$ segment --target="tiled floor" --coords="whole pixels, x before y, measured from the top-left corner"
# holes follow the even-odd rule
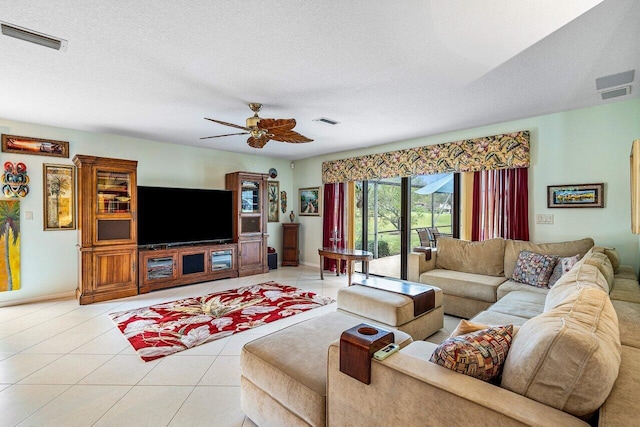
[[[286,326],[334,310],[335,303],[150,362],[143,362],[108,317],[108,313],[273,280],[335,298],[338,290],[346,285],[346,277],[325,274],[325,281],[320,281],[317,267],[280,267],[263,275],[209,282],[154,292],[134,297],[81,306],[73,298],[0,308],[0,426],[251,426],[255,425],[240,410],[240,389],[239,356],[243,343]],[[428,340],[439,342],[458,324],[458,319],[445,316],[445,328]]]

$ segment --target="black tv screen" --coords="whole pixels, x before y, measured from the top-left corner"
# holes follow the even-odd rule
[[[183,244],[201,242],[223,242],[232,241],[233,237],[232,191],[228,190],[198,189],[191,189],[160,187],[138,186],[137,191],[138,202],[137,207],[137,228],[138,246]]]

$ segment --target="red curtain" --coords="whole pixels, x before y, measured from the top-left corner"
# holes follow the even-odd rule
[[[334,241],[331,239],[335,239],[335,247],[340,248],[345,248],[345,214],[344,210],[345,196],[345,189],[346,185],[343,183],[337,183],[333,184],[324,184],[324,200],[323,227],[323,247],[334,247]],[[324,266],[320,266],[325,270],[336,271],[336,260],[324,258]],[[346,272],[346,262],[341,265],[341,273]]]
[[[517,169],[506,169],[475,172],[473,184],[472,240],[478,241],[498,237],[521,240],[529,240],[528,211],[528,168],[519,168]]]

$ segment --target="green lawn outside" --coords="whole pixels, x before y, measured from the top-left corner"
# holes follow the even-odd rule
[[[391,224],[383,219],[379,219],[378,226],[378,238],[380,255],[384,255],[382,246],[379,242],[384,241],[388,245],[389,255],[396,255],[400,253],[400,235],[396,228]],[[419,236],[415,230],[417,228],[431,226],[431,213],[422,212],[418,213],[412,213],[413,220],[410,247],[420,246]],[[443,213],[437,218],[436,225],[442,233],[451,233],[451,213]],[[360,236],[362,232],[361,224],[356,222],[356,236]],[[370,217],[368,226],[370,231],[374,229],[374,219]],[[356,247],[361,248],[360,238],[356,237]],[[374,241],[374,236],[371,232],[368,237],[369,242]]]

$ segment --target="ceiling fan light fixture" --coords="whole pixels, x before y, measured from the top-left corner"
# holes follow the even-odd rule
[[[255,115],[246,119],[246,127],[253,129],[253,128],[257,128],[259,123],[260,123],[260,117],[258,117],[257,112]]]
[[[252,128],[251,131],[251,136],[255,138],[261,138],[266,135],[266,131],[256,128]]]

